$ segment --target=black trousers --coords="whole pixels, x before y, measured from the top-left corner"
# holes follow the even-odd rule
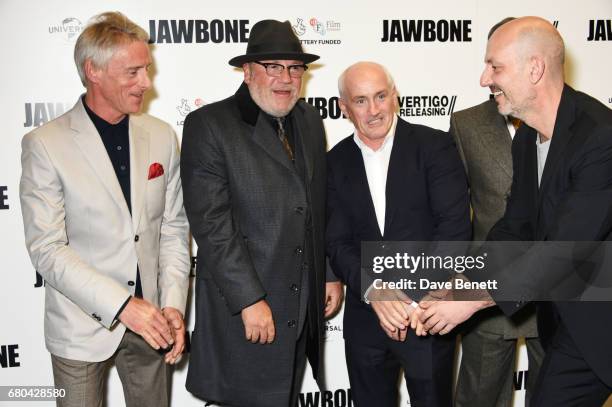
[[[587,364],[562,322],[552,338],[541,368],[535,391],[530,403],[530,407],[555,407],[559,406],[568,407],[601,407],[612,392],[612,388],[603,383],[595,374]]]
[[[452,407],[452,376],[455,345],[454,335],[418,337],[411,330],[404,342],[394,341],[388,338],[377,344],[363,344],[358,341],[345,340],[345,352],[353,402],[356,407],[398,407],[398,380],[401,368],[403,368],[411,405],[413,407]]]

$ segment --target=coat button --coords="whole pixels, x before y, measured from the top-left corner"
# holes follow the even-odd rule
[[[293,284],[290,286],[290,290],[294,292],[295,293],[299,291],[299,287],[295,284]]]
[[[95,312],[94,314],[93,312],[92,317],[98,321],[101,321],[101,317],[99,317]]]
[[[136,242],[140,241],[139,240],[139,235],[135,235],[134,240]]]
[[[302,247],[298,246],[295,250],[295,254],[297,255],[301,255],[303,252],[303,251]]]
[[[135,282],[131,280],[127,282],[128,286],[134,286],[135,284]]]
[[[294,209],[295,213],[299,215],[303,214],[304,210],[304,208],[302,207],[295,207]]]
[[[290,328],[294,328],[296,326],[296,322],[295,320],[291,320],[287,322],[288,327]]]
[[[303,263],[301,266],[301,268],[303,271],[307,271],[309,268],[309,264],[307,263]]]

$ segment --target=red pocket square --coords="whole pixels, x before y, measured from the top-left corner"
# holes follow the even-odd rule
[[[149,166],[148,180],[150,180],[156,178],[164,174],[164,170],[162,165],[159,163],[154,163]]]

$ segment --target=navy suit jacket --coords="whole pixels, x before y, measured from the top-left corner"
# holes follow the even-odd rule
[[[362,241],[435,241],[470,240],[471,230],[469,214],[469,202],[466,177],[459,155],[451,138],[447,133],[398,119],[388,170],[386,189],[386,209],[384,235],[380,232],[369,188],[361,151],[350,135],[339,143],[328,153],[328,186],[326,244],[327,252],[333,271],[348,286],[344,320],[344,335],[346,339],[365,341],[379,340],[385,336],[371,307],[362,301],[360,267]]]
[[[513,142],[513,160],[514,174],[510,197],[504,217],[490,231],[488,240],[555,241],[596,241],[609,240],[612,232],[612,111],[593,98],[565,85],[557,114],[550,147],[539,188],[537,178],[536,131],[526,125],[521,126]],[[554,333],[558,320],[562,321],[586,361],[607,386],[612,384],[612,302],[555,302],[551,310],[550,303],[538,304],[538,322],[540,335],[545,345]],[[514,285],[515,292],[540,292],[552,289],[561,277],[559,267],[546,267],[545,257],[537,275],[527,267],[513,271],[513,275],[503,275],[500,284],[506,286]],[[509,316],[517,311],[528,301],[519,299],[514,302],[501,302],[497,305]],[[529,265],[529,257],[542,257],[542,253],[530,250],[523,256]]]

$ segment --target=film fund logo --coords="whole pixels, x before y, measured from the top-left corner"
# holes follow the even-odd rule
[[[455,95],[434,95],[432,96],[398,96],[399,111],[400,117],[421,117],[444,116],[450,116],[453,112],[455,107],[457,96]]]
[[[204,105],[204,101],[200,98],[191,99],[187,98],[181,98],[180,103],[176,106],[176,110],[177,110],[180,116],[176,123],[177,126],[183,126],[185,117],[192,111]]]
[[[296,35],[299,37],[302,44],[313,45],[336,45],[341,44],[341,40],[333,38],[334,34],[341,30],[341,23],[333,20],[324,20],[313,17],[307,18],[297,17],[292,24],[293,29]]]
[[[48,29],[49,33],[53,35],[57,35],[62,36],[64,40],[69,41],[74,41],[78,36],[82,30],[83,26],[82,22],[78,19],[74,17],[67,17],[62,20],[61,23],[49,26]]]

